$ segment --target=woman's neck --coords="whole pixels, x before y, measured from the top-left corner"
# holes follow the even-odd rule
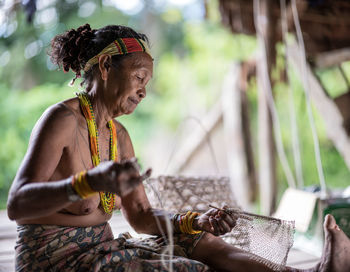
[[[96,125],[98,130],[102,129],[102,128],[106,127],[107,123],[112,119],[112,116],[109,114],[103,94],[103,90],[98,90],[95,88],[93,88],[89,90],[88,95],[90,101],[93,109]]]

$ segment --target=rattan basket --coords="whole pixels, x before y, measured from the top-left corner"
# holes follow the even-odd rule
[[[146,191],[152,207],[180,213],[185,212],[189,210],[193,211],[204,212],[209,209],[208,205],[211,204],[217,207],[221,207],[225,204],[232,208],[238,208],[230,186],[230,182],[228,177],[206,176],[161,176],[146,180],[145,185]],[[253,215],[248,218],[238,218],[235,226],[232,231],[221,236],[225,241],[241,249],[251,253],[252,259],[263,263],[275,271],[281,271],[286,262],[288,253],[293,241],[294,227],[294,222],[286,222],[284,223],[280,220],[266,220],[262,217]],[[273,249],[278,247],[278,251]]]
[[[236,207],[237,205],[230,187],[230,182],[228,177],[218,176],[157,176],[159,177],[147,179],[145,186],[148,197],[151,203],[153,208],[160,208],[171,211],[181,212],[185,212],[189,210],[203,212],[208,210],[208,205],[211,204],[218,207],[221,207],[226,204],[231,207]]]

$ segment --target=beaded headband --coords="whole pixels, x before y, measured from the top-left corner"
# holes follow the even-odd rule
[[[112,56],[115,55],[122,55],[135,52],[145,52],[151,56],[150,50],[145,41],[142,40],[137,38],[117,38],[116,40],[111,43],[95,56],[90,59],[89,59],[84,68],[84,72],[86,72],[94,65],[98,63],[98,61],[99,57],[103,54],[108,54]]]

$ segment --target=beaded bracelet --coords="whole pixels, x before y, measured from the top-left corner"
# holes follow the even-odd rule
[[[86,171],[83,171],[73,176],[72,181],[72,186],[73,188],[82,199],[84,199],[96,193],[91,187],[87,181],[86,178]]]

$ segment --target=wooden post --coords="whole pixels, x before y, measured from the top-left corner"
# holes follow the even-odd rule
[[[277,184],[276,177],[276,165],[275,150],[271,112],[268,105],[267,91],[269,91],[271,79],[271,72],[275,59],[275,45],[276,37],[275,24],[276,22],[274,16],[272,16],[273,4],[274,0],[261,0],[259,5],[255,5],[256,19],[255,25],[260,28],[255,31],[259,32],[258,39],[261,48],[266,51],[262,58],[266,55],[266,60],[262,59],[257,60],[258,101],[258,141],[259,175],[258,175],[260,190],[261,213],[269,215],[273,213],[275,209],[276,203]]]
[[[247,114],[245,94],[241,88],[241,65],[235,63],[232,66],[225,78],[222,90],[222,101],[223,119],[226,151],[231,185],[232,190],[239,205],[245,210],[251,210],[251,204],[255,197],[255,172],[249,130],[249,121],[246,115]]]

